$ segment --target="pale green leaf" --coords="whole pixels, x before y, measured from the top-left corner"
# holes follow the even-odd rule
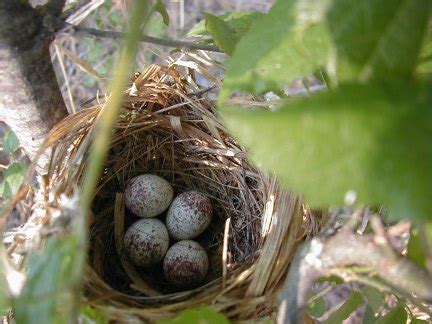
[[[207,13],[205,14],[206,22],[205,26],[207,30],[213,38],[215,43],[218,47],[229,55],[231,55],[233,52],[237,42],[238,41],[229,25],[217,16]]]
[[[399,77],[404,78],[410,76],[415,68],[420,48],[427,26],[430,4],[429,0],[383,0],[379,1],[373,0],[334,0],[332,6],[328,11],[327,20],[333,41],[337,49],[337,60],[338,72],[340,79],[348,79],[357,78],[364,80],[377,76],[391,78]]]
[[[221,93],[220,100],[225,100],[233,91],[248,91],[256,93],[261,93],[290,83],[294,78],[304,76],[312,73],[322,65],[326,63],[330,47],[329,37],[325,26],[317,22],[314,15],[308,20],[308,12],[299,11],[295,1],[289,1],[279,0],[273,5],[268,14],[263,16],[256,21],[248,32],[242,37],[237,45],[233,55],[227,62],[228,70]]]
[[[379,318],[375,323],[380,324],[406,324],[407,319],[408,315],[406,311],[405,306],[401,301],[398,305],[393,308],[385,315]]]
[[[161,0],[156,0],[156,1],[153,7],[153,10],[159,13],[162,17],[163,21],[166,26],[169,26],[169,15],[164,5]]]
[[[376,83],[367,85],[358,84],[342,85],[334,90],[315,94],[308,98],[301,98],[292,100],[276,111],[254,111],[247,109],[225,107],[221,112],[229,129],[247,148],[256,163],[271,172],[275,172],[286,187],[304,195],[306,202],[313,206],[343,205],[345,193],[353,189],[357,194],[359,204],[385,204],[390,210],[392,218],[430,219],[432,191],[432,147],[429,142],[432,137],[431,108],[428,101],[428,88],[407,83]]]
[[[158,323],[163,324],[227,324],[231,322],[222,314],[211,309],[207,308],[200,308],[198,309],[190,309],[182,311],[178,316],[172,319],[158,322]]]
[[[3,151],[6,153],[11,154],[15,152],[18,148],[20,143],[14,132],[10,131],[6,131],[4,135],[3,146]]]
[[[424,39],[422,47],[419,56],[417,70],[415,70],[419,73],[430,74],[432,73],[432,28],[429,28],[427,33]]]
[[[259,12],[230,12],[220,15],[216,16],[221,19],[228,24],[228,25],[238,39],[242,37],[251,27],[254,22],[260,17],[264,15],[263,13]],[[192,37],[206,36],[210,36],[210,34],[207,30],[205,26],[205,19],[199,22],[188,32],[187,36]]]
[[[81,312],[80,317],[82,321],[83,324],[106,324],[108,323],[108,319],[107,314],[103,311],[90,306],[86,306],[86,307],[81,308]]]
[[[348,298],[339,309],[332,313],[330,317],[323,323],[327,324],[340,324],[344,320],[353,312],[363,303],[363,299],[362,295],[358,292],[351,292],[350,296]]]

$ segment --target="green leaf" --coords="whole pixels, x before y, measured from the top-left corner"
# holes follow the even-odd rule
[[[230,323],[228,319],[222,314],[208,308],[200,308],[198,309],[190,309],[183,311],[176,317],[172,319],[158,322],[158,323],[163,324],[226,324]]]
[[[3,197],[7,199],[16,194],[24,180],[26,169],[22,163],[14,162],[8,166],[4,173],[4,182]]]
[[[432,28],[429,28],[423,42],[422,48],[419,55],[418,64],[416,72],[419,73],[429,74],[432,73]]]
[[[169,26],[169,15],[164,5],[161,0],[156,0],[156,2],[153,7],[153,11],[160,13],[163,19],[164,24],[167,26]]]
[[[427,255],[426,244],[425,237],[423,237],[417,228],[413,228],[411,231],[407,249],[407,256],[415,263],[421,267],[426,267]]]
[[[363,296],[366,298],[368,306],[373,310],[373,313],[378,313],[378,312],[381,308],[384,302],[384,295],[378,290],[377,289],[370,286],[365,286],[363,290],[362,291]]]
[[[234,49],[237,42],[238,41],[233,32],[228,24],[218,17],[209,13],[205,13],[206,23],[205,25],[207,30],[212,36],[215,42],[218,47],[229,55],[232,55]]]
[[[429,321],[416,318],[415,318],[411,320],[411,324],[426,324],[430,323]]]
[[[81,308],[81,314],[82,323],[87,324],[106,324],[108,323],[108,319],[106,314],[101,310],[94,308],[90,306],[86,306],[86,307]]]
[[[324,313],[326,308],[326,306],[324,298],[319,298],[307,304],[307,312],[309,315],[314,317],[317,318],[321,317]]]
[[[15,152],[19,147],[20,144],[19,141],[14,132],[10,131],[6,131],[4,135],[3,146],[3,151],[6,153],[11,154]]]
[[[398,78],[405,78],[410,76],[415,68],[420,48],[427,26],[430,4],[429,0],[364,0],[360,1],[354,0],[335,0],[327,15],[327,22],[335,45],[337,49],[337,66],[340,79],[348,79],[357,78],[361,80],[366,80],[372,77]]]
[[[357,201],[362,204],[385,204],[389,209],[392,218],[430,219],[432,190],[432,147],[429,142],[432,137],[431,108],[428,102],[428,90],[425,86],[399,82],[364,84],[352,84],[342,85],[333,91],[317,93],[307,98],[294,99],[275,111],[244,109],[229,107],[222,108],[221,113],[229,129],[246,147],[257,164],[279,176],[285,187],[304,195],[305,199],[312,207],[334,205],[338,206],[343,205],[344,196],[350,189],[357,193]]]
[[[255,93],[260,93],[270,90],[274,90],[281,86],[288,84],[295,78],[311,74],[326,62],[330,49],[330,40],[325,26],[317,22],[316,14],[311,15],[309,21],[309,9],[313,6],[296,6],[297,2],[301,3],[304,1],[291,1],[279,0],[273,5],[268,14],[261,17],[254,23],[252,27],[240,40],[232,57],[227,61],[228,69],[220,96],[220,102],[224,101],[233,91],[249,91]]]
[[[372,324],[376,322],[375,312],[374,312],[372,308],[368,305],[366,308],[363,318],[363,324]]]
[[[10,296],[8,295],[9,289],[8,284],[6,278],[7,273],[7,269],[5,263],[6,257],[2,257],[0,261],[0,317],[5,315],[7,312],[11,302],[10,300]],[[2,246],[0,253],[4,255],[5,255],[6,252]]]
[[[254,22],[260,17],[264,15],[263,13],[259,12],[230,12],[220,15],[216,16],[226,22],[235,35],[237,39],[240,39],[251,27]],[[205,24],[205,19],[199,22],[188,32],[187,36],[192,37],[206,36],[210,36],[210,34],[207,30]]]
[[[331,314],[329,318],[323,323],[328,324],[339,324],[348,317],[349,317],[351,313],[355,311],[363,302],[363,298],[361,294],[358,292],[351,292],[350,296],[348,298],[343,304],[341,307]]]
[[[376,322],[376,324],[406,324],[407,319],[407,315],[408,316],[406,311],[405,306],[401,301],[398,305],[393,308],[385,315],[379,318]]]
[[[45,250],[42,254],[36,253],[30,253],[27,259],[28,275],[24,286],[20,296],[14,302],[14,309],[15,319],[17,323],[64,323],[70,321],[73,315],[72,302],[72,298],[78,298],[73,294],[77,287],[72,287],[73,281],[74,254],[76,247],[76,242],[73,237],[67,238],[52,237],[46,243]]]

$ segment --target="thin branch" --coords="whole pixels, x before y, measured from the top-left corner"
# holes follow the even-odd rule
[[[171,40],[154,37],[146,35],[142,35],[139,39],[140,42],[150,43],[162,46],[184,48],[217,52],[223,52],[218,47],[211,45],[198,44],[194,42],[183,41],[177,40]],[[64,23],[65,31],[70,30],[85,36],[92,36],[104,38],[120,39],[124,39],[127,33],[123,32],[100,30],[92,28],[88,28],[82,27],[75,25]]]
[[[336,268],[354,265],[364,265],[370,267],[378,276],[405,296],[409,296],[413,293],[422,301],[432,301],[432,279],[428,272],[394,251],[391,247],[382,228],[378,223],[378,218],[374,218],[372,222],[376,232],[370,235],[359,235],[355,233],[351,223],[340,231],[333,235],[317,237],[301,246],[294,257],[284,286],[279,296],[281,303],[278,315],[278,323],[301,323],[309,296],[309,292],[318,277],[334,274]]]

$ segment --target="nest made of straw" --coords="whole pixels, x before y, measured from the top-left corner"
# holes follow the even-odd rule
[[[87,304],[102,310],[114,321],[155,320],[170,317],[187,308],[208,306],[235,320],[245,320],[273,316],[276,305],[276,296],[286,276],[290,261],[297,246],[305,236],[315,232],[317,227],[310,215],[304,212],[298,197],[280,189],[275,178],[260,172],[248,161],[246,152],[227,132],[218,117],[212,102],[203,95],[205,91],[195,81],[196,71],[174,63],[168,66],[151,65],[144,72],[135,74],[129,85],[97,191],[94,197],[90,221],[89,260],[85,275],[84,297]],[[174,291],[159,274],[161,268],[139,269],[131,265],[123,252],[122,239],[125,230],[136,218],[125,209],[122,195],[127,180],[141,173],[156,173],[171,182],[176,194],[189,189],[200,190],[210,197],[214,206],[214,216],[211,226],[198,240],[208,252],[212,269],[201,287],[187,291]],[[54,128],[44,146],[52,149],[48,172],[41,184],[36,205],[43,211],[32,215],[26,225],[39,228],[37,237],[43,241],[46,229],[52,227],[54,216],[62,212],[64,197],[73,197],[78,194],[96,122],[106,103],[98,103],[67,118]]]

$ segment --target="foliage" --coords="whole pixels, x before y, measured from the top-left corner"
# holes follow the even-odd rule
[[[25,285],[19,297],[13,301],[13,305],[15,318],[18,323],[64,323],[72,320],[76,285],[80,282],[80,276],[77,277],[74,270],[76,251],[78,247],[76,239],[73,236],[61,238],[56,237],[48,239],[43,253],[30,253],[27,258],[27,262],[28,272]]]
[[[19,156],[19,152],[20,144],[17,137],[11,130],[5,132],[3,140],[3,152],[6,153],[10,161],[10,163],[4,171],[2,175],[3,180],[0,184],[0,199],[6,200],[10,198],[17,193],[24,179],[26,171],[25,165],[20,161]]]
[[[198,308],[196,309],[189,309],[182,312],[176,317],[172,319],[168,320],[160,321],[159,324],[228,324],[229,320],[225,316],[220,313],[208,308]]]
[[[268,14],[260,18],[239,42],[228,62],[229,69],[219,99],[222,115],[231,130],[247,147],[258,164],[280,176],[286,187],[301,193],[312,206],[341,205],[346,192],[350,190],[357,194],[358,202],[385,204],[390,210],[390,216],[394,218],[410,218],[419,221],[427,220],[431,215],[432,151],[430,140],[432,133],[431,113],[428,96],[430,84],[413,79],[421,45],[426,31],[429,13],[427,1],[363,1],[345,0],[321,1],[321,7],[308,0],[286,1],[279,0]],[[287,101],[274,112],[229,107],[224,101],[234,92],[245,90],[257,93],[277,89],[296,77],[306,76],[321,67],[327,69],[332,89],[324,93],[312,93],[310,97]]]

